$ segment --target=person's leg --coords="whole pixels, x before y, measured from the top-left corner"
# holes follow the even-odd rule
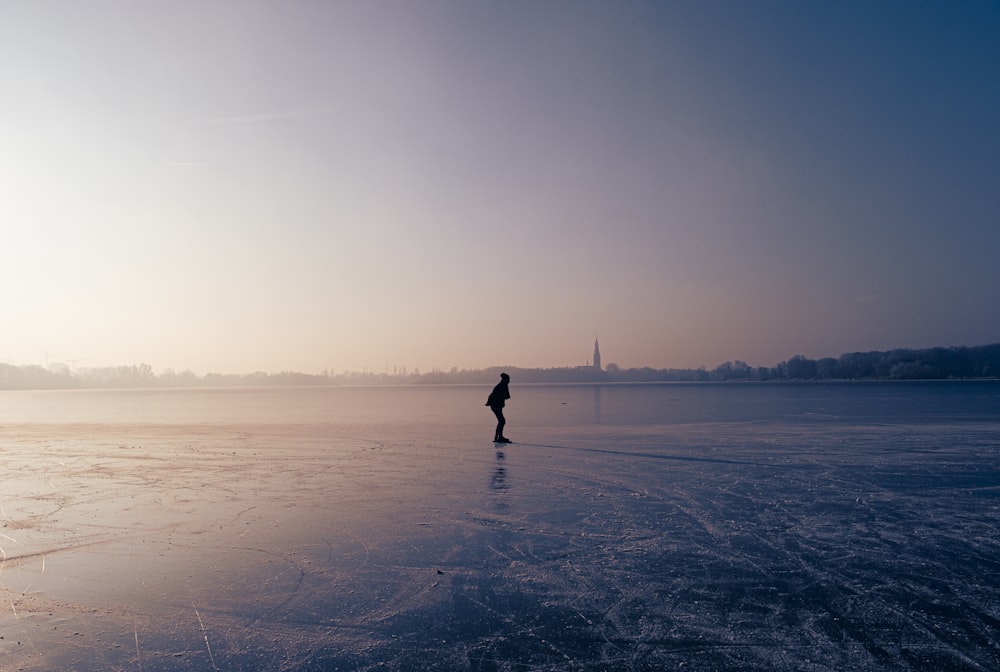
[[[495,439],[493,440],[498,440],[502,437],[502,433],[505,425],[505,420],[502,408],[498,407],[492,407],[492,409],[497,418],[498,422],[495,434]]]

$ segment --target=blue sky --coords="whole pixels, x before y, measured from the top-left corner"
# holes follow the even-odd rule
[[[606,363],[662,367],[713,366],[729,358],[767,366],[797,354],[818,357],[859,350],[1000,342],[1000,266],[993,260],[1000,245],[1000,5],[986,2],[502,2],[0,2],[0,217],[5,242],[0,251],[0,359],[20,363],[73,360],[83,367],[148,361],[156,370],[241,371],[574,365],[585,363],[599,334]]]

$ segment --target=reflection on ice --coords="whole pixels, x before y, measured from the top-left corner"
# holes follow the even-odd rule
[[[491,481],[491,489],[497,492],[502,492],[508,490],[507,479],[507,471],[503,464],[505,457],[504,451],[498,450],[496,452],[497,466],[493,474]]]

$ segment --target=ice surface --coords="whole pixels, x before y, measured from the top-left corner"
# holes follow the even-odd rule
[[[0,670],[665,670],[1000,670],[1000,432],[993,386],[956,399],[954,390],[873,389],[786,388],[765,404],[770,388],[691,400],[688,386],[658,386],[656,392],[567,387],[530,389],[514,385],[507,415],[513,444],[498,450],[488,441],[493,429],[480,389],[414,390],[320,394],[285,391],[191,399],[155,394],[123,415],[118,397],[85,396],[62,423],[41,407],[57,396],[11,400],[0,431],[5,478],[0,487]],[[11,408],[33,420],[13,422]],[[182,422],[197,407],[197,422]]]

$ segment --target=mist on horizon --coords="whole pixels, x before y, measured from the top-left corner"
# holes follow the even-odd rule
[[[731,359],[768,367],[798,354],[817,359],[858,351],[981,345],[1000,341],[1000,268],[992,259],[1000,241],[1000,128],[1000,7],[989,3],[913,6],[903,3],[814,5],[777,1],[758,4],[563,3],[512,5],[302,2],[291,8],[264,2],[62,4],[0,2],[0,85],[6,93],[0,120],[0,215],[4,236],[0,251],[0,363],[102,366],[148,362],[156,370],[210,372],[478,369],[492,366],[563,367],[587,364],[596,334],[607,362],[623,367],[711,368]]]

